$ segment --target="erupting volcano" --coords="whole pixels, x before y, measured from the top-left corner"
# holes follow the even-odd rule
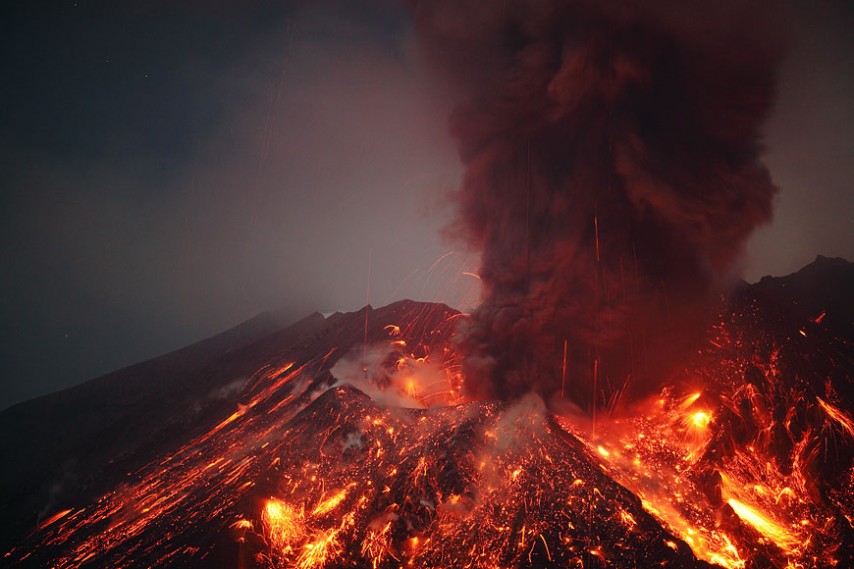
[[[437,303],[399,301],[384,308],[311,316],[283,330],[265,315],[214,338],[51,396],[18,405],[0,414],[0,460],[18,467],[0,471],[3,565],[24,568],[214,567],[327,569],[342,568],[685,567],[768,568],[845,567],[854,559],[854,317],[852,264],[823,257],[794,275],[748,285],[736,279],[736,267],[749,234],[769,219],[776,188],[761,158],[761,126],[772,105],[781,43],[773,14],[748,2],[716,2],[713,10],[666,1],[414,0],[407,2],[424,55],[459,99],[449,123],[465,168],[450,235],[481,254],[482,301],[470,315]]]
[[[696,358],[654,397],[623,409],[601,410],[595,418],[567,407],[553,412],[534,394],[509,402],[471,400],[464,395],[461,359],[453,339],[460,322],[472,318],[441,305],[404,302],[350,314],[314,315],[286,329],[258,337],[263,317],[211,340],[65,392],[11,408],[2,414],[2,457],[21,468],[3,472],[4,562],[12,567],[478,567],[771,567],[844,567],[854,553],[854,465],[854,362],[851,357],[854,267],[843,260],[820,259],[797,274],[740,288],[720,308]],[[86,408],[85,422],[64,419],[78,416]]]

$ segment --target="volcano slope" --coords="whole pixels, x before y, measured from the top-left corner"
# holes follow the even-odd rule
[[[844,294],[854,285],[850,263],[822,258],[795,275],[740,288],[725,304],[705,346],[656,400],[626,409],[600,410],[598,424],[589,424],[586,413],[563,411],[558,416],[534,395],[512,402],[462,401],[459,358],[451,341],[462,315],[442,305],[403,301],[383,308],[323,317],[318,314],[275,332],[255,321],[179,352],[7,410],[0,414],[0,457],[8,467],[2,473],[3,564],[13,567],[700,567],[795,567],[844,565],[852,555],[852,398],[851,303]]]

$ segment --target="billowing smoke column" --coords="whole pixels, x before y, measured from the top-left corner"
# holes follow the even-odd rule
[[[707,322],[710,300],[720,293],[752,229],[769,220],[776,188],[760,159],[760,127],[772,103],[780,44],[766,13],[743,2],[636,2],[545,0],[430,0],[413,3],[416,27],[429,61],[448,77],[461,101],[450,120],[466,168],[454,233],[482,252],[483,301],[464,334],[467,384],[471,396],[515,398],[532,389],[549,398],[560,392],[588,406],[595,392],[598,404],[651,389],[684,357]]]

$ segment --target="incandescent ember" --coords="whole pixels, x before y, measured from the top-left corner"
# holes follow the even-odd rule
[[[14,567],[243,567],[247,568],[426,567],[727,567],[842,567],[852,557],[852,455],[852,366],[850,300],[836,293],[854,284],[850,263],[821,259],[793,276],[742,287],[724,303],[700,353],[656,396],[626,408],[600,409],[596,417],[531,395],[509,402],[465,400],[459,356],[453,350],[453,333],[466,316],[441,305],[401,302],[382,309],[314,318],[228,353],[204,370],[255,368],[231,397],[196,415],[183,433],[157,436],[125,456],[91,467],[89,482],[55,498],[55,504],[3,551],[5,564]],[[127,426],[121,420],[104,424],[103,442],[110,445],[108,433]],[[147,403],[148,417],[162,417],[167,404]],[[81,459],[95,455],[81,446],[75,449]],[[86,388],[93,398],[104,388],[95,384]],[[10,509],[18,519],[32,514]],[[59,393],[50,404],[63,406]]]

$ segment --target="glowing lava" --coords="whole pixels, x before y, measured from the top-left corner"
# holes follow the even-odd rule
[[[594,426],[587,414],[553,416],[540,398],[531,395],[512,403],[460,401],[460,367],[451,340],[461,316],[440,306],[409,303],[375,317],[371,346],[319,339],[308,353],[286,349],[245,381],[239,403],[182,443],[128,476],[93,503],[67,504],[44,520],[25,543],[5,555],[14,567],[100,567],[235,566],[263,568],[416,567],[632,567],[663,563],[673,567],[702,567],[698,559],[732,569],[760,566],[786,568],[839,566],[846,554],[845,541],[854,518],[850,490],[821,487],[824,448],[851,449],[853,421],[830,382],[819,397],[791,378],[786,349],[767,336],[751,336],[750,319],[719,323],[700,358],[658,396],[621,410],[600,410]],[[363,312],[352,319],[353,336],[362,336]],[[853,480],[845,462],[840,462],[842,480]],[[362,371],[362,354],[377,356]]]

